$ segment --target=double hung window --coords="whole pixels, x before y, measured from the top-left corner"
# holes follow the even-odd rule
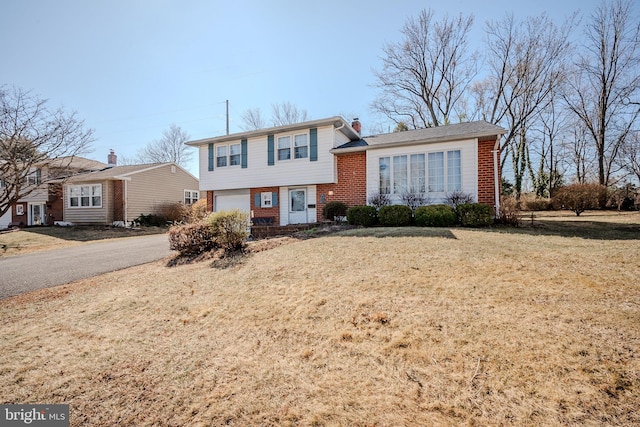
[[[229,148],[225,145],[221,145],[216,147],[216,166],[219,167],[226,167],[227,165],[227,148]]]
[[[102,184],[95,184],[93,185],[79,185],[69,186],[69,191],[68,202],[69,207],[102,207]]]
[[[283,160],[287,160],[291,158],[291,136],[285,136],[283,137],[278,137],[278,159],[279,161]]]

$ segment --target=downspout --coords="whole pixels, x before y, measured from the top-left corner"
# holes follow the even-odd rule
[[[500,138],[497,138],[494,146],[494,150],[492,151],[493,155],[494,171],[494,186],[495,208],[495,214],[496,218],[499,217],[500,203],[500,191],[499,164],[499,160],[498,156],[500,143]]]

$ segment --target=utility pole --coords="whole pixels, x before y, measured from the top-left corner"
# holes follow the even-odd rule
[[[226,100],[226,134],[229,135],[229,102],[230,101]]]

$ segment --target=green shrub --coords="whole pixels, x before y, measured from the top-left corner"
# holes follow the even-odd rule
[[[607,191],[606,187],[598,184],[572,184],[559,189],[553,199],[553,203],[560,208],[568,209],[572,211],[578,216],[586,210],[598,208],[601,204],[601,200],[606,197]]]
[[[161,227],[167,225],[167,218],[161,215],[151,214],[142,214],[136,218],[132,221],[134,225],[139,226],[143,226],[154,227],[152,226]]]
[[[414,213],[416,226],[437,227],[447,227],[455,225],[457,222],[457,216],[455,210],[450,206],[442,204],[436,205],[422,206],[417,208]]]
[[[479,203],[465,203],[458,206],[457,209],[458,220],[462,226],[471,227],[479,227],[488,226],[493,223],[493,215],[491,206]]]
[[[178,251],[182,255],[196,255],[211,250],[215,248],[214,236],[210,226],[204,222],[199,222],[175,226],[171,227],[169,231],[169,239],[170,249]]]
[[[406,226],[410,225],[412,217],[412,213],[411,208],[405,205],[392,205],[381,207],[378,214],[380,224],[384,226],[394,226],[392,227]]]
[[[355,206],[348,209],[347,214],[347,220],[350,225],[354,225],[368,227],[374,226],[377,223],[378,217],[377,209],[373,206]]]
[[[324,218],[331,221],[335,221],[337,217],[338,218],[345,217],[347,213],[347,206],[345,203],[338,201],[332,201],[324,205],[322,212]]]
[[[206,222],[211,228],[215,244],[229,252],[243,249],[249,234],[250,221],[248,213],[237,209],[232,210],[216,212],[207,217]]]

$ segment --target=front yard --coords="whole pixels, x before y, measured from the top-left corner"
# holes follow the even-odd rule
[[[168,268],[165,261],[121,271],[59,287],[0,301],[0,346],[0,386],[2,403],[70,403],[72,425],[191,425],[415,426],[421,425],[640,425],[640,280],[640,213],[623,215],[539,218],[519,229],[482,230],[413,228],[353,230],[278,246],[229,263],[205,262]]]

